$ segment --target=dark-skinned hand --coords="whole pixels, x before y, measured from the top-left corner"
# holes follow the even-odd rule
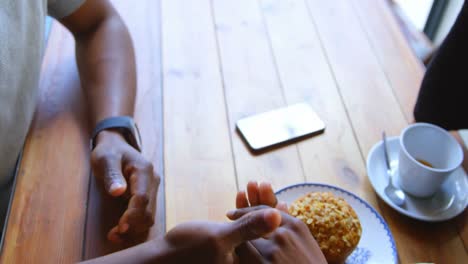
[[[128,199],[128,206],[126,210],[120,218],[119,222],[108,232],[108,239],[113,242],[119,243],[129,238],[134,238],[145,235],[154,223],[154,219],[156,208],[156,195],[160,180],[159,176],[155,173],[152,164],[144,158],[142,154],[126,142],[124,138],[118,132],[110,131],[101,131],[97,137],[96,144],[91,156],[91,163],[93,172],[96,177],[103,182],[105,188],[109,195],[123,199]]]
[[[198,221],[183,223],[177,226],[168,232],[164,238],[167,257],[161,263],[235,263],[235,248],[245,242],[266,236],[277,229],[281,222],[281,216],[278,210],[266,207],[264,210],[254,210],[250,213],[236,214],[235,221],[227,223],[220,223],[205,221]]]
[[[259,210],[271,207],[275,207],[281,211],[281,223],[279,228],[267,236],[241,244],[235,249],[240,263],[292,263],[296,264],[307,263],[327,263],[324,256],[315,240],[306,225],[300,220],[288,214],[287,205],[282,202],[278,202],[270,183],[259,183],[253,181],[248,183],[247,188],[247,192],[243,191],[239,191],[236,197],[236,209],[227,213],[229,219],[234,220],[246,214]]]

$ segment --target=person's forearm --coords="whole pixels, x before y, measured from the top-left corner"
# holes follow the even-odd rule
[[[79,264],[123,264],[132,263],[136,264],[171,263],[171,261],[167,258],[171,254],[169,248],[165,242],[164,238],[160,237],[160,238],[155,239],[136,246],[101,257],[82,262]]]
[[[126,115],[133,116],[136,90],[136,72],[134,51],[131,39],[127,29],[116,12],[106,16],[100,21],[88,32],[75,34],[76,44],[76,56],[82,84],[86,95],[89,106],[91,120],[93,125],[106,117]]]

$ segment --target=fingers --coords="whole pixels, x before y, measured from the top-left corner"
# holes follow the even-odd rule
[[[118,229],[120,234],[130,233],[135,234],[139,234],[147,232],[154,223],[154,218],[151,213],[144,208],[131,208],[126,211],[122,216],[119,221]]]
[[[117,155],[104,151],[100,149],[98,150],[96,149],[93,153],[91,160],[93,169],[95,175],[103,179],[105,189],[110,195],[115,196],[119,196],[126,192],[127,187],[127,183],[121,172],[122,165],[121,164],[121,156]]]
[[[278,202],[278,205],[277,203],[276,209],[277,209],[285,213],[289,214],[289,211],[286,203],[284,202]]]
[[[133,150],[123,156],[124,174],[128,176],[129,181],[130,185],[130,191],[131,195],[144,195],[148,193],[150,188],[157,188],[159,184],[159,181],[155,175],[152,163],[151,163],[144,159],[142,155],[136,151]]]
[[[227,212],[226,215],[230,220],[236,220],[249,213],[260,210],[268,209],[269,207],[265,205],[257,205],[259,206],[247,207],[241,208]]]
[[[240,191],[237,193],[236,200],[236,208],[242,208],[249,207],[249,203],[247,198],[246,196],[246,192],[244,191]]]
[[[258,189],[259,189],[259,193],[260,203],[261,204],[269,206],[274,207],[277,205],[277,201],[276,196],[270,183],[262,182],[261,184],[260,182]]]
[[[149,204],[155,204],[155,194],[159,184],[155,177],[152,165],[144,160],[130,161],[127,160],[125,167],[125,174],[129,176],[128,180],[130,185],[130,198],[127,211],[120,218],[118,226],[119,234],[139,234],[144,233],[149,230],[154,223],[154,213]],[[135,158],[140,157],[139,153]]]
[[[255,181],[250,181],[247,185],[248,202],[250,203],[250,206],[262,205],[266,205],[271,207],[275,207],[277,205],[277,201],[276,196],[270,183],[263,182],[259,184]],[[236,207],[239,208],[243,208],[241,207]]]
[[[251,206],[255,206],[260,204],[259,190],[258,185],[256,181],[249,181],[247,185],[247,189],[248,199],[250,203]]]
[[[236,220],[252,212],[271,208],[265,205],[258,205],[260,206],[249,207],[232,210],[227,212],[226,215],[230,220]],[[282,221],[281,225],[288,223],[296,219],[290,215],[289,215],[286,204],[282,202],[280,202],[277,207],[276,209],[281,213]]]
[[[269,208],[270,209],[252,211],[252,212],[245,215],[233,222],[225,224],[224,236],[224,240],[227,244],[228,247],[234,248],[243,243],[244,242],[256,239],[264,236],[272,232],[277,228],[278,228],[281,222],[281,215],[278,210]]]
[[[118,226],[115,226],[109,231],[107,236],[108,240],[114,243],[122,243],[123,241],[120,234],[119,235],[119,230]]]
[[[133,208],[127,210],[122,216],[119,221],[118,225],[111,229],[108,234],[108,240],[115,243],[120,243],[130,238],[135,238],[142,237],[142,235],[146,234],[154,223],[154,218],[150,212],[145,209],[137,209]]]
[[[102,177],[106,190],[113,196],[120,196],[125,193],[126,197],[129,196],[129,201],[127,210],[121,217],[117,226],[110,230],[108,234],[109,240],[118,242],[119,238],[122,239],[134,234],[139,234],[148,231],[154,222],[154,215],[156,211],[156,195],[160,180],[154,171],[152,164],[145,159],[140,153],[123,140],[119,135],[117,140],[106,137],[104,137],[99,145],[94,150],[91,158],[93,170],[96,176]]]
[[[138,234],[139,233],[143,233],[149,230],[149,229],[154,223],[154,218],[151,212],[150,212],[144,208],[130,208],[123,214],[119,221],[119,232],[123,234],[129,232]]]
[[[272,244],[271,238],[266,239],[262,238],[255,240],[250,242],[251,245],[261,258],[262,258],[266,257],[264,256],[266,252],[271,251],[273,243]],[[280,227],[274,232],[276,232],[282,227]]]
[[[248,263],[252,264],[257,263],[262,263],[262,257],[259,252],[252,244],[255,241],[250,241],[252,242],[247,242],[243,243],[236,248],[235,252],[239,260],[239,263]]]

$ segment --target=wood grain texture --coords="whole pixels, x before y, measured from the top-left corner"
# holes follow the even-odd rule
[[[365,157],[372,146],[381,139],[381,134],[384,130],[390,135],[397,135],[407,123],[392,90],[367,38],[355,13],[349,1],[329,1],[307,0],[311,16],[315,24],[335,77],[346,108],[348,113],[362,153]]]
[[[384,217],[391,228],[392,233],[395,238],[401,263],[416,263],[420,262],[439,263],[466,263],[468,257],[464,246],[456,229],[455,220],[438,223],[429,223],[416,220],[403,216],[391,208],[379,199],[379,204]]]
[[[360,23],[366,34],[374,54],[375,54],[387,79],[390,84],[408,122],[414,121],[413,111],[425,69],[424,65],[419,61],[406,40],[397,22],[395,17],[386,1],[364,0],[353,0],[354,12],[358,15]]]
[[[455,222],[457,227],[458,233],[461,238],[462,239],[465,251],[465,253],[468,252],[468,209],[465,209],[465,211],[455,219]]]
[[[192,1],[176,0],[162,0],[162,11],[163,87],[165,87],[163,96],[164,104],[164,153],[166,184],[166,217],[168,229],[181,222],[195,219],[226,220],[225,212],[233,207],[236,191],[236,179],[230,140],[229,126],[226,111],[212,14],[209,0]]]
[[[249,180],[266,181],[271,182],[275,189],[288,185],[304,181],[304,175],[297,148],[294,144],[259,155],[252,154],[236,129],[236,122],[244,117],[272,110],[285,106],[285,102],[272,55],[269,40],[263,22],[257,1],[245,0],[236,1],[226,0],[213,0],[213,10],[220,55],[221,66],[223,77],[226,101],[228,112],[232,142],[239,188],[244,190]]]
[[[165,230],[165,207],[162,147],[163,142],[162,131],[162,95],[161,72],[161,62],[160,1],[150,0],[140,1],[136,4],[122,0],[111,1],[120,14],[127,26],[132,38],[136,54],[137,78],[137,93],[135,111],[135,119],[139,127],[142,139],[142,151],[144,156],[153,163],[156,171],[162,179],[158,192],[157,209],[155,224],[150,232],[150,238],[159,234],[163,234]],[[110,229],[117,224],[120,217],[126,208],[127,202],[123,199],[114,199],[105,192],[102,184],[92,176],[90,185],[86,231],[86,239],[84,243],[84,259],[89,259],[111,253],[135,244],[116,245],[111,243],[107,240],[107,234]]]
[[[272,48],[286,99],[289,104],[305,101],[313,107],[326,124],[326,129],[324,134],[299,143],[298,145],[307,181],[333,184],[351,190],[371,203],[375,205],[375,196],[365,176],[365,167],[359,154],[359,149],[349,120],[332,73],[321,45],[319,36],[307,10],[305,2],[301,0],[261,0],[261,7],[268,30],[268,34],[271,40]]]
[[[138,73],[138,90],[135,114],[144,142],[143,154],[154,163],[165,184],[160,186],[156,227],[150,232],[153,236],[184,221],[198,219],[225,220],[224,212],[234,206],[235,191],[251,179],[272,181],[276,188],[303,180],[337,185],[356,193],[378,208],[389,224],[396,240],[401,262],[467,263],[467,212],[453,220],[442,223],[423,223],[400,215],[375,196],[365,175],[365,159],[370,148],[379,140],[383,129],[390,135],[398,135],[411,119],[412,105],[422,70],[404,42],[386,5],[380,1],[266,0],[251,1],[205,0],[195,1],[173,0],[146,0],[135,3],[123,0],[113,1],[128,26],[135,44]],[[62,27],[54,23],[43,65],[38,108],[26,145],[0,263],[69,263],[102,255],[120,249],[107,243],[105,236],[109,228],[115,224],[126,204],[109,198],[90,175],[86,111],[75,66],[72,38]],[[325,121],[327,128],[324,134],[259,156],[251,155],[235,131],[235,122],[242,117],[303,101],[308,102]]]
[[[83,95],[80,88],[74,55],[74,46],[69,33],[60,24],[54,23],[45,55],[41,75],[40,87],[36,112],[25,146],[6,234],[4,247],[0,263],[72,263],[81,260],[89,176],[89,147],[87,121]]]
[[[331,66],[360,147],[363,160],[367,157],[368,152],[373,145],[380,140],[381,132],[385,131],[391,135],[397,135],[407,123],[405,116],[392,90],[391,84],[385,75],[383,61],[379,61],[353,7],[349,1],[329,1],[307,0],[311,16],[317,28],[329,62]],[[425,225],[401,215],[395,212],[379,200],[381,212],[389,224],[396,241],[399,252],[400,260],[404,263],[423,261],[433,261],[439,263],[455,263],[467,257],[463,245],[454,226],[447,223]],[[441,240],[447,242],[441,244]]]

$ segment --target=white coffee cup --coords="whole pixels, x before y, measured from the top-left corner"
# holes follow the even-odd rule
[[[416,123],[405,128],[402,132],[400,138],[399,167],[399,175],[400,185],[403,190],[409,194],[418,197],[429,197],[436,193],[443,183],[450,175],[454,171],[460,166],[463,160],[463,152],[461,147],[455,139],[445,130],[435,125],[424,123]],[[416,160],[422,160],[431,164],[434,167],[429,167]]]

